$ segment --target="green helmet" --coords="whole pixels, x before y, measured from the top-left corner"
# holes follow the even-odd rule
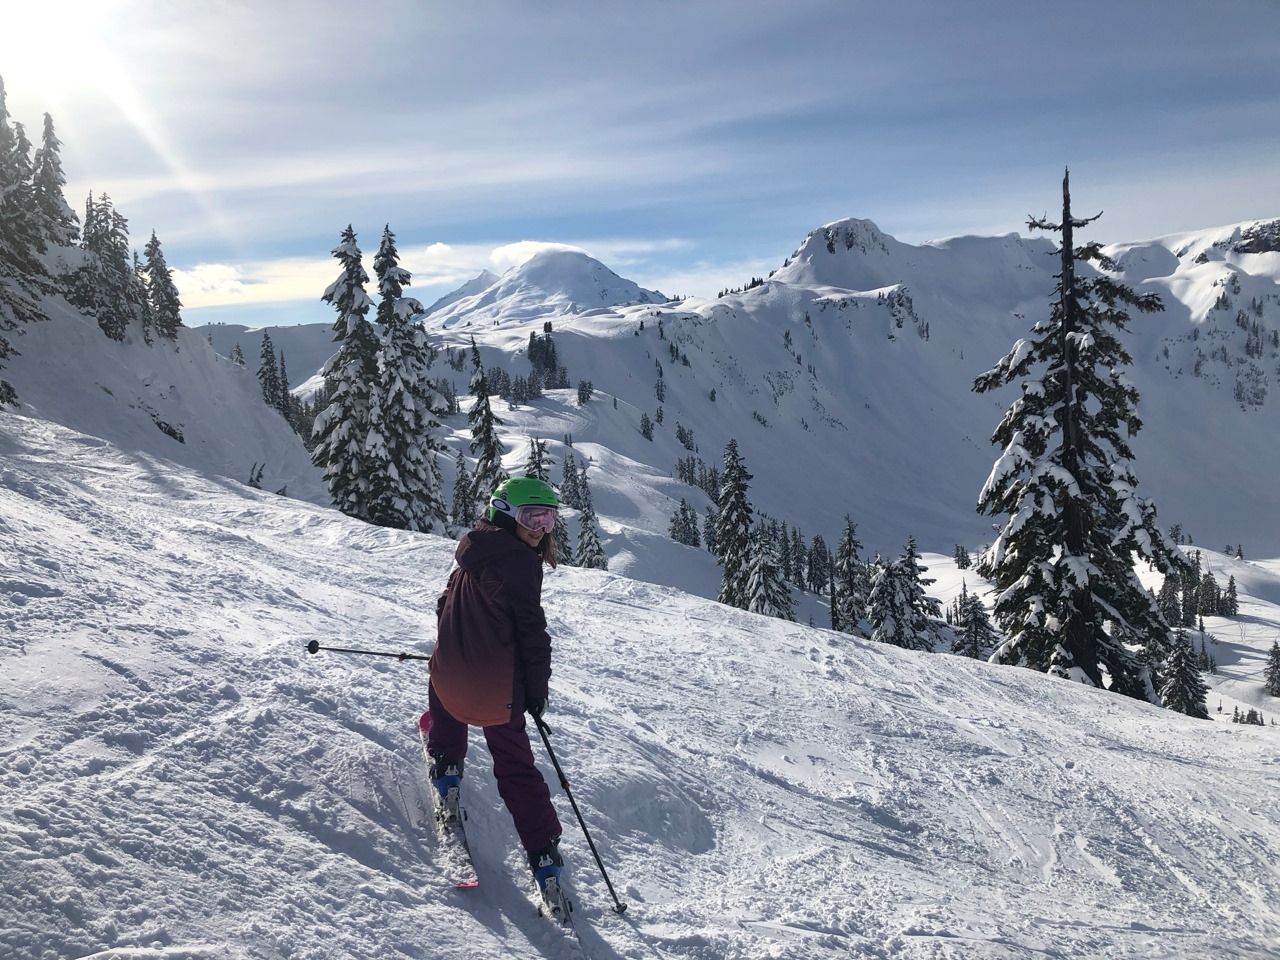
[[[558,509],[560,505],[559,498],[554,488],[544,481],[534,477],[513,477],[504,481],[492,494],[489,501],[488,520],[495,521],[499,512],[513,518],[521,506],[545,506]]]

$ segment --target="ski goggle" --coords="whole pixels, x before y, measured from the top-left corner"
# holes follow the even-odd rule
[[[557,516],[557,508],[543,505],[524,505],[516,508],[515,515],[516,522],[532,531],[546,533],[552,531],[555,525]]]

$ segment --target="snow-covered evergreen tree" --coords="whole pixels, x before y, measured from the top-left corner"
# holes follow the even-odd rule
[[[63,189],[66,182],[60,159],[60,142],[55,134],[52,117],[45,112],[41,147],[36,152],[34,160],[33,183],[34,201],[40,216],[42,232],[47,243],[51,245],[68,246],[79,239],[78,218],[66,201]]]
[[[953,651],[960,655],[975,659],[986,659],[998,644],[999,638],[991,622],[981,599],[975,594],[968,593],[966,585],[962,583],[962,593],[957,606],[959,615],[955,624],[957,637]]]
[[[295,422],[295,399],[290,389],[285,353],[282,347],[279,353],[279,365],[277,373],[277,380],[279,388],[279,411],[292,426]]]
[[[1264,673],[1264,688],[1267,693],[1272,696],[1280,697],[1280,641],[1273,641]]]
[[[701,547],[701,540],[698,530],[698,518],[696,513],[683,497],[671,518],[669,530],[669,536],[676,542],[687,546]]]
[[[1205,702],[1207,687],[1200,674],[1189,640],[1180,631],[1173,642],[1173,649],[1162,671],[1163,681],[1160,690],[1161,703],[1167,708],[1199,719],[1208,719],[1208,712]]]
[[[736,439],[730,439],[725,450],[722,483],[717,503],[717,516],[715,530],[715,552],[722,568],[722,580],[718,600],[731,606],[746,608],[750,598],[746,591],[746,574],[750,564],[751,534],[753,527],[753,509],[748,496],[751,475],[747,471],[738,450]]]
[[[525,476],[539,479],[545,482],[549,482],[550,468],[552,461],[546,449],[546,441],[535,438],[530,438],[530,447],[528,460],[525,469]]]
[[[229,359],[233,362],[241,366],[245,366],[245,358],[240,344],[236,342],[233,347]]]
[[[583,501],[580,476],[575,456],[571,453],[567,453],[563,459],[562,470],[562,479],[559,491],[561,505],[575,509],[581,509]]]
[[[277,410],[281,409],[281,398],[282,392],[279,380],[279,372],[278,361],[273,344],[268,333],[264,332],[260,349],[260,362],[257,374],[263,400],[270,407]]]
[[[867,603],[867,618],[872,628],[871,640],[909,649],[920,649],[911,630],[912,612],[904,582],[907,576],[900,561],[892,561],[879,567],[873,580]]]
[[[378,375],[370,394],[368,431],[366,450],[369,487],[368,520],[381,526],[424,532],[445,532],[447,521],[437,457],[444,449],[432,411],[441,403],[428,377],[429,355],[424,329],[412,319],[424,311],[420,301],[403,295],[403,288],[410,284],[411,274],[400,266],[395,237],[388,224],[384,230],[374,264],[380,297],[376,318],[381,330],[381,345],[378,355]]]
[[[474,482],[468,471],[466,459],[463,453],[459,450],[456,460],[455,479],[452,502],[451,516],[454,523],[467,530],[476,524],[478,516]]]
[[[29,184],[23,179],[24,165],[19,153],[19,141],[10,122],[3,81],[0,77],[0,370],[4,361],[18,352],[6,334],[14,333],[23,325],[48,319],[41,305],[41,298],[54,288],[40,257],[44,242],[39,223],[32,215]],[[16,402],[16,393],[8,381],[0,379],[0,407]]]
[[[568,532],[564,514],[559,512],[552,533],[559,563],[569,566],[575,565],[571,549],[570,549]]]
[[[115,209],[109,196],[103,192],[96,201],[90,196],[87,202],[82,239],[83,261],[71,281],[70,299],[78,307],[95,318],[104,334],[113,339],[124,340],[131,320],[141,323],[140,306],[136,301],[136,288],[129,244],[127,219]]]
[[[1181,601],[1179,594],[1180,577],[1174,575],[1169,575],[1164,578],[1157,600],[1162,615],[1168,623],[1176,625],[1182,622]]]
[[[1228,585],[1222,599],[1222,607],[1219,614],[1226,617],[1234,617],[1239,615],[1239,600],[1237,584],[1233,574],[1228,579]]]
[[[1137,394],[1123,373],[1131,358],[1116,335],[1127,327],[1126,306],[1146,313],[1162,309],[1158,297],[1138,295],[1103,272],[1087,277],[1077,274],[1077,263],[1113,267],[1096,244],[1074,247],[1074,230],[1092,221],[1072,217],[1068,178],[1064,176],[1062,223],[1032,220],[1030,228],[1062,232],[1057,295],[1048,318],[1035,324],[1032,339],[1019,340],[994,368],[978,377],[973,388],[981,393],[1019,382],[1021,391],[992,438],[1004,448],[978,498],[981,513],[1009,516],[977,570],[996,583],[995,616],[1007,637],[994,653],[995,661],[1020,665],[1101,687],[1106,673],[1115,691],[1153,699],[1155,678],[1148,676],[1150,665],[1166,660],[1172,631],[1132,569],[1135,552],[1165,572],[1180,566],[1180,555],[1157,525],[1154,506],[1137,495],[1128,438],[1138,429]]]
[[[824,540],[820,534],[815,534],[811,542],[808,557],[808,564],[805,573],[805,579],[810,590],[814,593],[820,595],[825,589],[830,578],[832,561]]]
[[[858,556],[862,546],[856,535],[856,524],[846,515],[832,571],[835,592],[832,598],[832,617],[833,629],[851,633],[858,631],[860,621],[865,619],[867,600],[871,588],[866,566]]]
[[[592,569],[607,569],[607,559],[599,539],[596,517],[585,473],[580,476],[582,500],[582,505],[579,516],[579,530],[576,550],[574,554],[574,565]]]
[[[794,605],[789,589],[782,578],[775,549],[766,529],[762,524],[753,531],[746,575],[746,610],[790,621],[795,621]]]
[[[718,547],[715,541],[715,534],[718,518],[714,505],[708,505],[705,510],[702,526],[703,540],[707,550],[714,556],[718,557]]]
[[[153,335],[156,325],[155,317],[151,304],[148,279],[145,268],[136,251],[132,254],[133,260],[132,289],[129,299],[132,310],[136,310],[144,341],[149,345],[153,343]]]
[[[176,338],[178,328],[182,326],[181,313],[182,304],[170,270],[165,259],[160,243],[154,230],[144,249],[151,307],[156,329],[159,335],[171,340]]]
[[[905,574],[904,587],[912,613],[910,628],[917,640],[914,648],[932,650],[938,643],[938,622],[942,616],[941,606],[938,600],[926,595],[925,588],[937,581],[924,576],[928,569],[920,561],[914,536],[909,536],[900,561]]]
[[[338,277],[326,290],[321,299],[335,307],[338,316],[333,325],[334,341],[340,346],[322,370],[330,402],[316,417],[312,430],[313,443],[312,460],[322,470],[335,507],[349,515],[366,520],[368,511],[368,483],[365,447],[369,426],[369,399],[372,385],[378,375],[377,356],[380,345],[372,327],[365,318],[371,304],[365,288],[369,278],[362,264],[362,257],[353,228],[349,224],[332,254],[343,267]]]

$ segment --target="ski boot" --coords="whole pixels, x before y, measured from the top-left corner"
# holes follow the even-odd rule
[[[528,860],[541,894],[545,910],[554,919],[563,924],[571,923],[570,914],[572,908],[562,888],[561,879],[564,862],[559,850],[560,837],[556,837],[545,849],[528,852]]]
[[[462,761],[452,763],[438,757],[432,757],[429,775],[432,783],[438,793],[438,801],[436,807],[436,819],[441,824],[457,823],[460,818],[460,788],[463,765]]]

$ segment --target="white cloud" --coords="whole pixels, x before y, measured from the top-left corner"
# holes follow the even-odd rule
[[[523,240],[507,244],[494,248],[489,255],[489,261],[499,273],[523,264],[539,253],[547,250],[576,252],[590,255],[587,250],[579,246],[564,243]]]
[[[202,263],[189,269],[173,268],[174,279],[185,307],[193,309],[204,307],[318,299],[337,275],[337,266],[332,261],[295,258],[250,264]]]

